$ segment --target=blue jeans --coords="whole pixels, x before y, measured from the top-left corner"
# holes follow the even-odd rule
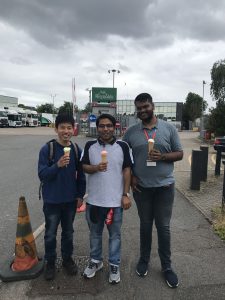
[[[45,234],[44,238],[45,246],[45,258],[49,263],[54,263],[56,259],[56,243],[57,231],[59,223],[61,223],[62,232],[61,235],[61,254],[64,261],[70,258],[73,252],[73,224],[76,212],[76,201],[68,203],[60,204],[54,204],[44,203],[43,210],[45,217]]]
[[[152,239],[152,231],[153,221],[155,221],[155,225],[157,230],[158,240],[158,253],[161,261],[162,269],[164,270],[171,267],[171,256],[170,233],[170,222],[172,214],[173,203],[174,199],[174,184],[172,184],[167,186],[154,188],[145,188],[138,186],[141,192],[134,192],[133,196],[135,200],[140,220],[140,258],[147,263],[149,262],[151,249]]]
[[[94,261],[98,262],[103,260],[102,253],[102,235],[104,227],[106,216],[107,216],[108,208],[102,207],[98,207],[88,204],[87,203],[86,217],[90,232],[90,256]],[[123,209],[120,207],[115,207],[114,212],[113,223],[110,225],[106,225],[109,233],[109,263],[113,265],[119,266],[121,259],[121,231],[122,219]],[[97,216],[95,222],[91,216],[93,211],[93,207],[97,209]]]

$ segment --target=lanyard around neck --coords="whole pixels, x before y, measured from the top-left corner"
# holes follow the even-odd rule
[[[151,138],[152,139],[154,140],[156,136],[156,128],[152,128],[154,129],[151,129],[150,134],[148,133],[146,129],[144,129],[144,133],[146,137],[147,140]]]

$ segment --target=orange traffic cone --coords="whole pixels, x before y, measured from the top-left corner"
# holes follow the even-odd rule
[[[0,272],[0,276],[3,281],[10,281],[28,279],[34,278],[38,276],[41,272],[45,263],[39,259],[37,255],[36,247],[29,216],[27,207],[26,202],[24,197],[20,197],[19,202],[18,215],[17,230],[16,234],[15,251],[15,258],[9,267],[3,268],[2,275]]]
[[[31,268],[37,264],[38,263],[37,252],[31,225],[27,207],[24,196],[19,199],[18,219],[16,236],[15,249],[15,257],[14,262],[13,262],[11,267],[13,271],[25,271]]]

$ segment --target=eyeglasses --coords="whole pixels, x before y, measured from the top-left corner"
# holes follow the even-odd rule
[[[109,129],[114,127],[113,124],[100,124],[99,123],[98,128],[104,129],[105,128]]]

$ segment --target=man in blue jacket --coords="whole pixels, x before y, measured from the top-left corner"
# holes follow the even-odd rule
[[[77,267],[72,258],[73,248],[73,224],[77,207],[81,207],[86,187],[85,176],[77,160],[78,160],[81,154],[81,150],[78,146],[78,155],[76,155],[75,147],[70,140],[73,134],[74,126],[74,121],[73,116],[65,114],[60,114],[56,117],[55,124],[55,130],[58,136],[53,145],[53,156],[50,162],[50,150],[49,143],[45,144],[41,149],[39,154],[38,169],[38,174],[42,184],[42,194],[44,203],[43,208],[45,219],[45,234],[44,238],[45,246],[45,258],[46,262],[45,275],[45,280],[50,280],[54,279],[55,275],[56,245],[56,239],[58,226],[60,222],[62,229],[61,240],[61,252],[63,261],[62,264],[69,275],[76,275],[77,271]],[[66,153],[64,148],[70,151]]]

